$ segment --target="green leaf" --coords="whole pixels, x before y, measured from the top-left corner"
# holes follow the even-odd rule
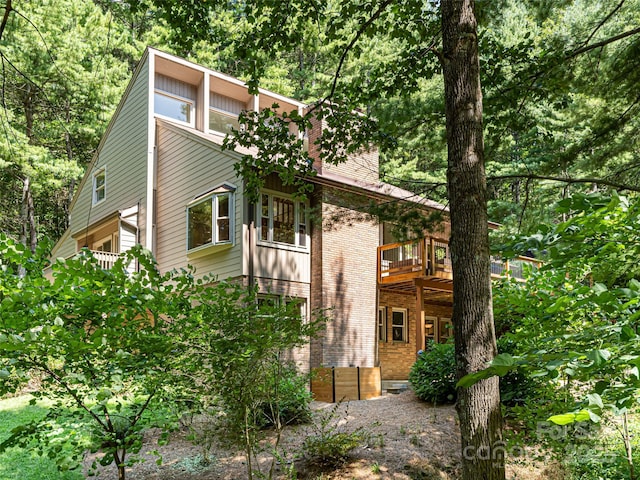
[[[589,411],[584,409],[576,413],[568,413],[556,415],[549,417],[548,420],[558,425],[566,425],[577,422],[582,421],[591,420],[591,415]]]
[[[599,283],[595,283],[592,288],[592,289],[596,295],[599,295],[607,291],[608,291],[608,289],[605,284]]]
[[[590,406],[596,406],[601,409],[603,409],[604,405],[602,399],[599,394],[595,393],[591,393],[593,394],[588,394],[587,397]]]
[[[604,349],[599,349],[591,351],[587,354],[587,358],[592,361],[595,367],[599,367],[603,364],[608,361],[611,356],[611,351]]]

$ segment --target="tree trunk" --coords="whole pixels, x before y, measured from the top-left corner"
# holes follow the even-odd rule
[[[497,352],[493,319],[489,252],[486,179],[485,175],[482,121],[482,96],[480,87],[477,34],[474,0],[441,0],[443,46],[442,59],[445,90],[446,119],[448,150],[448,167],[447,171],[451,225],[451,252],[454,277],[453,294],[453,318],[458,378],[484,368]],[[498,378],[494,377],[459,391],[457,406],[461,429],[463,474],[465,480],[504,479],[504,445],[502,441],[502,423],[498,383]]]
[[[21,231],[20,240],[22,244],[30,248],[31,252],[34,254],[37,246],[37,233],[35,217],[35,211],[31,187],[29,176],[23,178],[23,187],[21,207]]]

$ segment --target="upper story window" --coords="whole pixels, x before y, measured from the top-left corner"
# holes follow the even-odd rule
[[[106,197],[106,168],[104,167],[95,172],[93,176],[93,203],[94,205],[103,201]]]
[[[231,134],[233,129],[239,130],[240,126],[238,116],[245,108],[244,102],[212,92],[211,91],[210,98],[209,121],[209,130],[225,134]]]
[[[158,115],[185,123],[193,126],[195,122],[195,117],[194,113],[196,96],[195,87],[187,83],[157,73],[154,97],[154,112]]]
[[[156,91],[154,96],[155,108],[155,113],[165,117],[191,124],[192,124],[193,112],[193,102],[189,100],[180,98],[166,93],[164,92]]]
[[[308,244],[308,233],[307,228],[308,222],[306,209],[304,203],[295,200],[283,194],[277,193],[262,193],[260,204],[258,211],[258,219],[259,239],[264,242],[269,242],[289,245],[306,248]]]
[[[222,245],[231,246],[233,241],[234,195],[235,187],[225,184],[198,198],[187,207],[187,251],[201,250],[207,247]]]

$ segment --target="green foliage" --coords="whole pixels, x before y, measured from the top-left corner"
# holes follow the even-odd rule
[[[3,66],[3,99],[0,120],[3,132],[0,136],[0,201],[3,207],[0,223],[3,231],[16,238],[22,235],[27,243],[39,241],[44,237],[59,238],[66,228],[68,208],[77,182],[92,157],[131,72],[127,57],[140,55],[142,49],[133,47],[126,36],[126,30],[102,12],[94,3],[80,0],[65,0],[46,2],[25,0],[13,5],[14,11],[7,12],[7,23],[0,44]],[[28,215],[25,188],[33,200],[33,211]],[[34,227],[36,238],[32,238],[29,227]]]
[[[185,382],[191,389],[191,395],[205,403],[216,405],[222,413],[219,418],[223,440],[244,450],[247,461],[247,474],[250,479],[255,473],[263,474],[255,458],[262,448],[260,441],[265,435],[265,425],[271,425],[276,434],[276,441],[271,447],[272,462],[267,476],[272,477],[278,455],[279,441],[282,430],[286,423],[307,415],[310,397],[302,391],[305,380],[285,361],[294,349],[305,345],[324,323],[325,318],[321,315],[309,321],[301,316],[301,305],[294,300],[289,302],[279,301],[276,297],[258,298],[256,288],[249,288],[237,283],[221,282],[213,284],[211,277],[196,281],[190,295],[193,306],[180,327],[186,332],[184,357],[179,359]]]
[[[415,393],[422,400],[434,403],[453,403],[456,398],[456,379],[455,346],[451,343],[442,344],[430,342],[426,347],[425,351],[420,354],[410,370],[409,379]]]
[[[640,388],[639,355],[640,283],[637,279],[637,259],[640,248],[637,239],[638,203],[615,194],[610,197],[597,194],[575,196],[559,203],[559,210],[568,216],[566,221],[521,240],[511,247],[510,253],[526,249],[542,252],[548,257],[545,265],[524,284],[506,280],[494,291],[496,316],[513,332],[509,336],[515,344],[512,356],[496,358],[487,369],[461,379],[461,385],[492,375],[503,375],[516,369],[547,384],[547,394],[536,403],[535,413],[513,409],[517,417],[548,421],[559,426],[579,425],[585,422],[603,423],[610,417],[621,419],[626,426],[628,414],[637,409]],[[620,428],[628,471],[634,468],[630,434],[626,428]]]
[[[17,446],[5,449],[0,455],[0,480],[11,480],[18,478],[25,480],[78,480],[83,478],[82,473],[75,471],[61,471],[57,468],[55,460],[47,456],[32,455],[31,453],[37,450],[38,445],[34,443],[24,448]],[[34,405],[30,404],[31,396],[20,396],[11,398],[0,400],[0,443],[5,441],[11,436],[11,432],[14,428],[34,422],[40,422],[47,414],[47,408],[41,403]],[[61,447],[60,453],[64,450],[65,434],[71,433],[64,430],[56,434],[56,440]],[[61,425],[57,423],[56,428],[60,430]]]
[[[501,403],[506,406],[511,407],[533,400],[539,400],[545,396],[545,384],[537,379],[530,376],[524,372],[519,370],[513,370],[500,377],[500,391]],[[498,338],[497,344],[499,353],[514,354],[517,349],[517,346],[510,335],[508,334]]]
[[[13,445],[25,446],[36,440],[38,453],[54,458],[61,469],[76,469],[87,446],[94,450],[101,449],[104,454],[100,461],[105,465],[114,462],[123,479],[125,466],[134,458],[127,455],[139,452],[145,413],[172,392],[168,387],[172,382],[172,364],[168,360],[176,350],[174,333],[178,322],[189,310],[189,301],[183,301],[179,288],[190,284],[174,274],[160,275],[148,253],[136,248],[119,259],[111,270],[103,270],[89,252],[81,252],[76,258],[51,264],[51,280],[44,277],[42,260],[21,245],[1,236],[0,241],[0,319],[0,392],[10,391],[34,374],[41,378],[40,389],[33,395],[51,400],[49,412],[45,418],[15,428],[1,446],[3,450]],[[91,445],[87,445],[84,437],[72,434],[87,428],[92,430]],[[139,272],[130,273],[124,268],[134,262],[139,265]]]
[[[309,384],[308,377],[302,374],[296,369],[295,365],[286,365],[280,374],[274,376],[279,382],[276,389],[277,397],[275,402],[265,402],[258,406],[265,426],[270,427],[274,426],[279,422],[283,425],[293,425],[307,423],[311,418],[310,402],[312,401],[312,396],[309,390]]]
[[[339,421],[339,410],[342,404],[339,402],[327,411],[320,412],[306,433],[302,448],[303,453],[308,460],[323,467],[334,467],[343,462],[351,451],[359,446],[365,437],[364,433],[361,429],[349,430],[344,422]],[[344,414],[345,419],[348,415],[348,408]]]

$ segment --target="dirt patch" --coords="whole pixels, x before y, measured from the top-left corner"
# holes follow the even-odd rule
[[[309,426],[288,427],[285,431],[282,444],[285,457],[280,465],[282,472],[295,467],[299,479],[347,480],[358,479],[452,480],[458,478],[460,463],[459,430],[455,410],[452,406],[435,407],[418,400],[410,389],[400,394],[388,394],[372,400],[346,402],[340,405],[333,417],[346,432],[361,429],[365,436],[365,444],[355,449],[344,464],[329,471],[324,471],[302,460],[293,461],[301,452],[300,446],[311,430]],[[203,447],[193,445],[186,430],[174,434],[169,445],[157,446],[157,432],[147,432],[142,452],[158,451],[162,456],[162,462],[159,466],[154,455],[144,454],[146,461],[130,467],[127,471],[127,478],[133,480],[230,480],[247,478],[242,452],[231,451],[215,446],[207,453],[211,463],[204,462]],[[507,478],[526,480],[557,478],[530,466],[511,465],[507,470]],[[313,401],[312,407],[316,416],[325,415],[334,405]],[[113,466],[102,470],[97,479],[113,478]],[[262,467],[266,468],[266,458],[262,458]]]

